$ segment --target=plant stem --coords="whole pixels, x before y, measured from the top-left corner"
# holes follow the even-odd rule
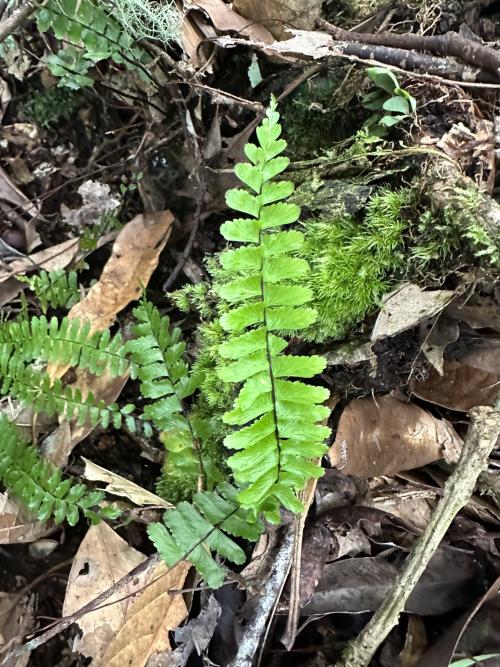
[[[23,3],[20,7],[4,20],[0,22],[0,44],[4,41],[13,33],[28,19],[35,9],[43,5],[44,2],[40,3],[36,0],[27,0],[27,2]]]
[[[467,503],[473,493],[478,476],[487,466],[489,456],[497,441],[500,431],[500,410],[487,407],[479,407],[471,410],[471,423],[463,447],[460,459],[454,471],[446,482],[442,496],[425,531],[416,542],[411,554],[407,559],[402,570],[387,595],[386,600],[359,635],[348,644],[341,660],[336,663],[335,667],[367,667],[380,644],[398,622],[400,613],[404,610],[405,604],[438,547],[455,516]]]

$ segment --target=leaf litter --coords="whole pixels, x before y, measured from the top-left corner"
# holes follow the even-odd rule
[[[231,180],[232,159],[242,159],[242,144],[251,138],[271,89],[295,110],[308,110],[307,130],[324,125],[330,108],[341,108],[343,118],[358,113],[346,88],[363,72],[356,50],[347,53],[342,42],[315,26],[322,16],[351,30],[384,35],[409,21],[418,35],[443,30],[438,17],[429,28],[426,15],[395,7],[366,15],[362,6],[337,13],[326,3],[203,0],[177,4],[182,13],[183,53],[150,46],[157,59],[148,72],[161,79],[159,89],[176,91],[163,97],[133,74],[112,74],[121,91],[103,87],[106,104],[121,104],[124,121],[101,116],[103,134],[96,128],[94,103],[83,96],[76,120],[80,136],[61,120],[59,146],[48,132],[19,118],[16,98],[2,95],[5,169],[0,172],[0,204],[11,229],[22,229],[26,243],[20,254],[2,255],[0,302],[16,308],[23,285],[16,275],[76,266],[83,260],[95,281],[69,315],[91,321],[94,331],[112,326],[127,333],[129,307],[148,285],[164,308],[172,308],[159,289],[179,262],[186,278],[205,276],[204,260],[222,247],[212,224],[224,209],[221,185]],[[408,552],[429,522],[450,470],[459,457],[470,408],[494,403],[500,385],[499,350],[500,313],[498,284],[479,270],[469,274],[460,264],[445,275],[436,261],[427,275],[401,275],[397,285],[382,289],[373,310],[340,341],[325,344],[329,364],[321,380],[332,389],[331,422],[335,428],[324,478],[319,482],[303,533],[298,593],[286,585],[275,624],[263,654],[263,664],[281,664],[283,616],[298,594],[304,626],[285,661],[296,665],[336,664],[340,639],[359,632],[359,618],[378,609]],[[156,562],[102,607],[78,619],[79,633],[71,633],[71,647],[101,666],[211,664],[216,655],[228,666],[234,655],[244,621],[251,619],[253,597],[263,589],[281,538],[271,526],[239,580],[240,589],[228,584],[215,595],[197,590],[185,561],[170,570]],[[61,535],[52,524],[38,522],[6,495],[0,497],[0,542],[45,566],[66,554],[72,561],[62,614],[72,614],[147,560],[143,526],[148,514],[170,504],[152,492],[156,457],[145,458],[130,435],[111,436],[106,430],[62,422],[54,429],[42,420],[25,428],[42,436],[42,450],[59,465],[121,497],[130,523],[79,527]],[[495,650],[498,588],[498,452],[494,452],[486,483],[457,518],[409,600],[404,619],[383,646],[374,666],[443,667],[456,658]],[[467,86],[427,80],[422,74],[395,70],[398,79],[418,100],[419,125],[410,125],[415,145],[453,159],[467,177],[487,192],[495,193],[494,129],[485,106],[467,94]],[[131,391],[126,377],[98,377],[53,364],[51,375],[109,402]],[[26,598],[13,615],[16,630],[2,630],[2,639],[18,645],[33,628],[34,598]],[[403,186],[397,153],[406,135],[396,133],[375,179]],[[356,153],[307,178],[314,193],[332,179],[344,187],[343,162],[356,174]],[[4,55],[7,72],[22,82],[29,54],[14,41]],[[322,103],[293,95],[313,91],[324,65],[335,82],[335,92]],[[196,356],[198,320],[174,310],[172,316],[191,338],[187,353]],[[128,224],[105,237],[115,241],[107,262],[100,225],[110,213]],[[198,203],[191,183],[200,154],[207,176]],[[191,248],[185,244],[197,205],[207,212]],[[81,251],[78,237],[93,227],[98,238],[94,255]],[[484,42],[496,42],[498,35],[486,34],[489,18],[473,26]],[[300,172],[300,157],[321,163],[321,155],[291,155],[295,173]],[[54,534],[50,544],[28,552],[26,545]],[[445,183],[431,202],[435,208],[449,192]],[[109,143],[120,161],[108,160],[102,146]],[[258,62],[259,74],[248,81],[249,67]],[[369,183],[371,166],[365,161],[360,170]],[[284,115],[286,133],[293,132],[290,112]],[[307,653],[319,643],[318,664]],[[316,203],[306,204],[305,227]],[[430,166],[416,158],[419,175]],[[309,76],[311,60],[320,67]]]

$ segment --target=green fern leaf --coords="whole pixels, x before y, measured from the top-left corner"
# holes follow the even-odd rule
[[[75,483],[71,478],[63,479],[61,471],[49,461],[41,457],[36,449],[24,440],[17,429],[4,415],[0,415],[0,478],[13,496],[18,497],[42,522],[52,517],[57,525],[66,519],[70,525],[76,525],[81,513],[95,523],[102,517],[117,518],[119,511],[114,506],[99,510],[98,506],[104,498],[104,493],[99,491],[88,492],[84,485]]]
[[[216,588],[222,585],[226,572],[225,568],[216,562],[210,553],[211,550],[234,563],[241,564],[245,561],[245,553],[226,533],[236,537],[244,537],[255,541],[264,528],[260,522],[252,520],[251,515],[240,507],[237,498],[237,490],[226,482],[219,486],[216,491],[205,491],[196,493],[191,504],[184,502],[179,503],[174,510],[167,511],[164,516],[164,523],[154,523],[148,526],[148,535],[164,560],[171,567],[186,557],[191,562],[210,587]]]
[[[289,378],[312,378],[325,368],[325,360],[318,356],[296,356],[284,354],[288,342],[282,337],[310,327],[316,319],[316,311],[308,305],[313,297],[311,289],[303,284],[309,273],[308,261],[296,255],[303,249],[304,235],[298,230],[281,231],[281,227],[295,223],[299,219],[300,208],[285,201],[293,192],[294,186],[290,181],[272,181],[288,167],[288,159],[281,155],[287,144],[280,136],[279,116],[274,99],[264,121],[257,130],[258,145],[250,144],[245,147],[245,153],[250,162],[237,164],[235,174],[250,189],[232,189],[226,195],[227,206],[252,217],[235,219],[221,225],[221,232],[227,240],[246,244],[238,248],[225,250],[220,256],[220,270],[215,287],[221,300],[231,306],[223,309],[220,323],[229,336],[219,347],[221,361],[217,374],[224,382],[242,384],[232,409],[224,415],[224,422],[240,428],[225,438],[224,443],[229,449],[240,450],[228,459],[235,481],[243,487],[238,498],[243,507],[276,520],[280,505],[296,513],[302,507],[297,495],[311,477],[321,476],[322,471],[315,461],[325,450],[324,442],[330,430],[318,423],[327,419],[329,412],[323,405],[328,391]]]

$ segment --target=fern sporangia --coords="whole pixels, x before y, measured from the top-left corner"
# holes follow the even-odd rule
[[[69,477],[63,478],[60,470],[49,461],[41,457],[35,447],[27,443],[14,424],[9,421],[5,415],[0,414],[0,478],[12,495],[20,500],[42,521],[53,518],[56,524],[66,520],[71,525],[75,525],[81,513],[94,523],[101,518],[117,518],[119,510],[111,506],[98,508],[104,497],[104,493],[100,491],[89,492],[84,485],[76,483]]]
[[[229,207],[248,215],[222,224],[221,232],[225,239],[243,245],[221,252],[222,279],[216,288],[227,309],[219,321],[228,334],[228,340],[219,346],[221,363],[218,373],[225,382],[242,384],[233,408],[224,415],[225,422],[239,428],[225,438],[224,443],[229,449],[239,450],[226,460],[241,490],[238,497],[242,507],[263,513],[269,521],[280,522],[279,509],[281,505],[296,513],[303,507],[297,496],[309,478],[321,476],[322,470],[315,460],[323,454],[330,429],[318,423],[328,418],[329,409],[321,404],[328,398],[328,390],[290,378],[312,378],[325,368],[323,357],[283,354],[289,344],[285,337],[310,326],[316,318],[315,310],[307,306],[313,297],[311,289],[302,284],[309,271],[308,262],[296,256],[304,242],[304,235],[298,230],[281,231],[281,227],[298,222],[300,207],[285,201],[295,189],[291,182],[272,180],[287,168],[289,159],[281,155],[287,144],[280,137],[279,115],[273,100],[264,120],[257,130],[258,145],[248,143],[244,149],[249,162],[236,164],[235,173],[248,188],[227,191],[226,200]]]
[[[184,357],[186,344],[181,340],[180,328],[170,328],[169,318],[161,315],[156,307],[144,299],[133,312],[137,322],[133,329],[136,339],[127,342],[126,348],[131,358],[132,372],[141,382],[140,388],[141,396],[152,401],[144,408],[143,417],[161,431],[161,439],[168,451],[160,485],[163,495],[172,501],[182,498],[190,497],[196,488],[210,487],[220,476],[211,458],[203,448],[202,443],[208,425],[193,413],[188,413],[183,404],[184,400],[192,396],[199,385],[199,376],[190,372]]]
[[[234,563],[241,564],[247,560],[244,551],[227,534],[253,541],[257,539],[264,528],[260,521],[253,518],[250,512],[241,507],[237,497],[239,491],[227,482],[223,482],[213,491],[199,491],[194,495],[192,504],[185,502],[178,503],[175,509],[164,513],[164,524],[158,522],[148,525],[148,534],[163,559],[171,567],[184,558],[188,558],[209,586],[215,588],[222,585],[226,572],[225,568],[216,562],[207,548]]]

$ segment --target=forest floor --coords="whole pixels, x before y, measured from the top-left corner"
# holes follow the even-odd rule
[[[328,391],[330,437],[321,479],[308,484],[304,511],[298,516],[282,509],[280,527],[268,522],[257,544],[238,539],[247,561],[228,569],[224,585],[212,591],[185,559],[170,570],[158,559],[146,529],[176,502],[192,498],[181,477],[168,478],[169,429],[145,432],[126,419],[127,404],[141,410],[148,401],[129,372],[99,375],[47,359],[49,378],[124,410],[119,428],[72,418],[58,409],[47,415],[4,378],[15,371],[0,359],[1,411],[60,469],[119,504],[121,515],[91,526],[86,517],[59,523],[30,510],[12,490],[0,455],[0,665],[41,667],[189,665],[326,667],[330,665],[388,667],[500,666],[500,447],[490,442],[488,462],[465,474],[471,491],[436,530],[444,534],[423,572],[408,589],[403,613],[386,625],[373,654],[358,662],[340,656],[381,605],[389,606],[395,583],[434,517],[450,499],[445,482],[466,467],[474,419],[481,426],[484,405],[498,415],[500,376],[500,4],[491,0],[355,0],[253,0],[176,2],[162,18],[156,2],[49,0],[43,3],[0,3],[0,326],[20,318],[74,316],[129,339],[133,336],[134,312],[142,292],[181,332],[187,359],[211,378],[188,400],[213,427],[206,441],[227,459],[221,417],[232,397],[215,377],[217,339],[219,254],[227,245],[219,226],[231,217],[224,195],[238,184],[233,165],[246,159],[244,150],[275,96],[290,165],[284,176],[296,185],[290,200],[301,207],[300,228],[303,232],[317,321],[291,338],[290,352],[325,356],[327,365],[315,380]],[[263,622],[246,660],[237,651],[253,623]],[[290,573],[281,590],[272,567],[282,558]],[[99,4],[106,21],[84,23]]]

